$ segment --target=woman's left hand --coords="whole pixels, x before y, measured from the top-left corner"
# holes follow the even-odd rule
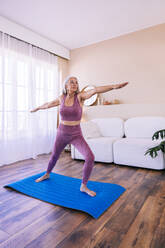
[[[113,89],[118,89],[123,87],[127,85],[128,83],[129,82],[125,82],[123,83],[114,85]]]

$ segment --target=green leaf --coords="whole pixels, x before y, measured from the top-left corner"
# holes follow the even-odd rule
[[[161,129],[163,130],[160,130],[154,133],[152,137],[152,140],[160,138],[159,137],[159,136],[163,139],[165,136],[165,129]]]
[[[160,151],[164,153],[165,153],[165,141],[162,141],[160,144],[154,147],[149,148],[145,153],[144,155],[150,154],[149,155],[153,158],[154,158],[159,155],[158,154],[157,152]],[[152,137],[152,140],[157,139],[160,137],[161,137],[161,139],[165,138],[165,129],[161,129],[163,130],[160,130],[154,133]]]

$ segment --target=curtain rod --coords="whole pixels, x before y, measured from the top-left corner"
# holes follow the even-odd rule
[[[32,46],[40,49],[44,51],[48,52],[53,55],[67,60],[67,59],[63,57],[53,53],[49,51],[38,46],[32,44],[28,42],[14,36],[8,34],[1,31],[0,32],[1,32],[7,35],[8,35],[13,38],[25,43],[32,45]]]

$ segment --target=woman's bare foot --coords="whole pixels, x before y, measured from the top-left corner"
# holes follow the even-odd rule
[[[91,196],[96,196],[96,192],[92,191],[86,187],[86,185],[82,183],[80,189],[81,192],[84,192],[90,195]]]
[[[45,174],[39,178],[35,180],[35,182],[39,182],[47,179],[50,177],[48,173]]]

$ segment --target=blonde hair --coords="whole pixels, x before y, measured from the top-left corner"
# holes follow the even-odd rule
[[[77,83],[78,81],[77,77],[73,76],[69,75],[71,76],[67,76],[64,81],[63,84],[63,88],[62,92],[65,96],[67,93],[66,84],[67,84],[70,78],[74,78],[77,79]],[[78,88],[76,92],[77,93],[79,93],[80,92],[79,88],[79,84],[78,86]]]

